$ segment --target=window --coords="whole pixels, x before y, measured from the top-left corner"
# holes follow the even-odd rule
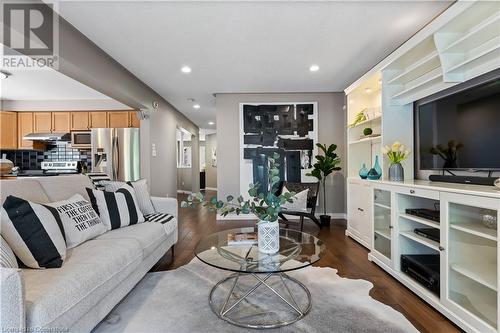
[[[186,130],[182,128],[177,128],[177,139],[176,143],[177,153],[177,168],[191,168],[192,155],[191,138],[192,134]]]

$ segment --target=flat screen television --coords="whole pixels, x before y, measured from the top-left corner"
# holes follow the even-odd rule
[[[419,169],[424,170],[500,170],[500,79],[494,80],[424,104],[417,104],[416,108],[417,126],[417,147],[419,155]]]

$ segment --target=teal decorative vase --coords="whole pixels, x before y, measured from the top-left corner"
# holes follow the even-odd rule
[[[379,164],[378,157],[378,155],[376,155],[375,158],[375,162],[371,170],[368,172],[367,179],[372,180],[377,180],[381,178],[382,174],[382,170]]]
[[[361,179],[367,179],[368,174],[369,170],[366,168],[366,164],[364,163],[363,162],[362,167],[359,171],[359,175]]]

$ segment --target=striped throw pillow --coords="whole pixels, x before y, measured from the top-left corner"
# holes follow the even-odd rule
[[[91,172],[93,173],[88,173],[86,174],[96,189],[104,190],[104,185],[102,185],[102,182],[111,180],[109,176],[105,173],[99,172]]]
[[[58,213],[54,208],[32,202],[13,196],[8,196],[3,205],[1,211],[1,235],[5,239],[12,249],[15,255],[20,259],[22,263],[31,268],[57,268],[61,267],[66,255],[66,245],[63,227]]]
[[[124,185],[115,192],[105,191],[94,189],[86,188],[88,194],[94,209],[100,217],[103,222],[106,226],[108,230],[116,229],[130,225],[144,222],[144,217],[139,208],[135,193],[134,188],[128,185]]]
[[[139,207],[143,215],[146,215],[156,213],[148,190],[147,179],[141,179],[136,181],[131,182],[111,181],[107,181],[105,180],[100,182],[100,185],[104,186],[104,191],[110,191],[115,192],[126,184],[133,187],[135,191],[136,196]]]
[[[8,244],[4,239],[5,238],[1,237],[0,254],[0,267],[5,268],[18,268],[18,264],[15,256],[12,250]]]

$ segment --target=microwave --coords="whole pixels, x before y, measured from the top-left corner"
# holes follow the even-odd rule
[[[87,131],[81,130],[83,131],[71,131],[71,147],[74,148],[91,148],[91,131]]]

